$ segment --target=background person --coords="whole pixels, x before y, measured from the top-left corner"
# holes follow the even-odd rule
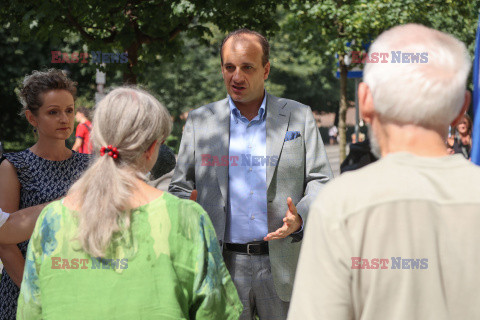
[[[347,156],[340,166],[340,173],[356,170],[365,166],[378,160],[378,155],[374,154],[374,150],[371,149],[370,142],[368,138],[364,140],[356,143],[352,142],[349,146],[349,152]]]
[[[173,151],[169,147],[164,144],[162,144],[159,151],[158,158],[150,173],[148,184],[158,189],[163,191],[167,191],[176,163],[176,157]]]
[[[289,319],[367,319],[371,320],[430,319],[477,319],[479,312],[479,289],[478,264],[480,257],[480,169],[459,155],[449,156],[444,145],[449,125],[458,122],[470,104],[470,93],[465,89],[471,63],[465,45],[450,35],[419,25],[410,24],[393,28],[381,34],[369,48],[370,52],[428,53],[428,61],[424,63],[367,63],[364,70],[364,82],[359,85],[359,104],[363,119],[370,124],[373,132],[371,143],[380,146],[382,158],[364,168],[340,176],[323,190],[312,206],[298,268]]]
[[[90,121],[90,110],[83,106],[77,108],[75,116],[76,121],[80,123],[77,126],[75,135],[76,139],[74,144],[71,150],[82,153],[89,154],[91,153],[90,134],[92,125]]]
[[[472,119],[467,115],[469,114],[464,114],[455,128],[455,136],[451,137],[447,139],[449,153],[454,154],[462,154],[466,159],[470,159],[470,156],[472,144]]]
[[[43,210],[31,238],[19,302],[18,319],[57,318],[84,319],[86,312],[100,319],[236,319],[243,310],[233,283],[223,262],[215,232],[206,212],[195,202],[183,200],[148,185],[143,179],[156,162],[160,146],[171,131],[170,115],[154,97],[143,91],[131,88],[119,88],[109,93],[98,105],[95,111],[92,135],[95,158],[90,167],[74,185],[64,200],[52,203]],[[102,265],[100,270],[93,266],[99,260]],[[81,261],[87,261],[84,268],[80,265]]]
[[[333,124],[332,128],[331,126],[328,132],[329,134],[329,141],[330,145],[333,145],[337,143],[338,130],[335,124],[334,126]]]
[[[81,174],[88,165],[89,157],[70,150],[65,145],[65,140],[73,133],[74,119],[74,102],[76,91],[76,84],[64,75],[60,70],[51,69],[46,71],[36,71],[25,77],[20,92],[20,97],[23,107],[22,112],[33,127],[39,140],[30,148],[20,152],[3,154],[5,159],[0,166],[0,206],[4,212],[12,212],[51,201],[65,195],[70,186]],[[26,253],[28,240],[17,245],[0,246],[0,258],[4,265],[0,287],[0,319],[15,319],[17,300],[25,262],[24,258]]]

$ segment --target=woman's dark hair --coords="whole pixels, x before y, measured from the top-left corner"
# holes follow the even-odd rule
[[[33,71],[32,74],[25,76],[21,88],[20,86],[19,99],[23,106],[20,114],[24,115],[26,110],[30,110],[34,115],[38,115],[38,110],[43,104],[43,94],[52,90],[65,90],[71,93],[74,99],[76,98],[76,87],[77,83],[68,78],[61,70],[55,69],[49,69],[44,71]]]
[[[472,119],[469,115],[465,113],[463,116],[463,117],[467,122],[467,131],[468,135],[472,135],[473,123]]]

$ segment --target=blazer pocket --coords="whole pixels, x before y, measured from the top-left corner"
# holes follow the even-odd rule
[[[283,147],[283,151],[287,153],[299,152],[301,150],[302,146],[302,139],[301,137],[297,137],[297,138],[288,141],[284,141]]]

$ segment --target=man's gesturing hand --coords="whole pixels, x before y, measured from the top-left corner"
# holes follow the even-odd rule
[[[288,209],[286,213],[285,218],[282,219],[284,223],[282,227],[278,229],[274,232],[268,234],[264,239],[266,241],[284,238],[293,233],[299,230],[302,225],[302,218],[298,215],[297,210],[291,198],[288,196],[287,201]]]

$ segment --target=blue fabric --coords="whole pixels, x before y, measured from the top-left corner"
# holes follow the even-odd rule
[[[285,140],[283,141],[288,141],[296,139],[296,138],[301,136],[300,132],[298,131],[287,131],[285,136]]]
[[[261,240],[268,234],[267,207],[266,167],[270,162],[266,155],[266,94],[257,115],[250,121],[241,114],[229,96],[230,116],[229,173],[229,200],[227,225],[225,241],[229,243],[244,243]]]
[[[474,116],[473,127],[472,140],[471,161],[476,164],[480,166],[480,81],[479,76],[480,60],[480,14],[479,16],[479,21],[477,25],[476,44],[475,49],[475,53],[473,75],[473,106]]]
[[[44,159],[34,154],[28,149],[20,152],[4,154],[4,158],[8,160],[14,166],[17,171],[17,176],[21,185],[19,209],[30,207],[54,200],[65,195],[71,186],[80,176],[87,167],[89,162],[90,156],[72,151],[72,155],[69,159],[62,161],[53,161]],[[4,320],[15,319],[19,289],[11,279],[4,269],[3,270],[0,285],[0,319]],[[29,241],[28,240],[17,245],[25,258]]]

